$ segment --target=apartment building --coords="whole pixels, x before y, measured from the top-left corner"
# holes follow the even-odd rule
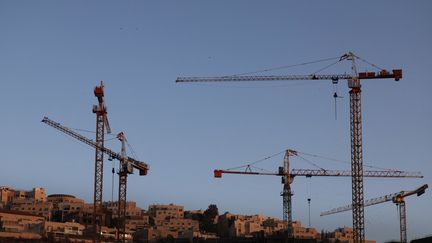
[[[135,231],[143,229],[149,226],[149,216],[146,211],[136,206],[136,202],[129,201],[127,202],[126,203],[126,218],[125,223],[126,231],[129,232],[135,232]],[[110,201],[103,204],[107,211],[112,213],[112,217],[114,219],[118,218],[118,202],[117,202]]]
[[[45,220],[44,217],[35,215],[28,213],[18,211],[6,210],[0,209],[0,237],[6,237],[26,239],[40,239],[43,232],[43,224]]]
[[[127,231],[132,231],[134,232],[149,227],[149,216],[147,215],[143,215],[139,216],[135,216],[129,217],[126,219],[126,224],[125,226]]]
[[[353,237],[353,229],[349,227],[341,227],[343,228],[339,228],[332,232],[328,233],[327,239],[332,243],[337,243],[335,242],[342,243],[352,243],[354,242]],[[372,240],[365,240],[365,243],[376,243],[376,241]]]
[[[13,198],[12,203],[9,209],[23,212],[44,217],[44,219],[48,221],[52,219],[52,213],[53,207],[52,203],[45,201],[37,201],[36,202],[34,198],[27,198],[20,197],[16,198]]]
[[[156,225],[162,225],[164,221],[168,220],[171,218],[176,218],[176,219],[180,218],[184,218],[184,207],[182,206],[172,204],[166,205],[161,205],[158,204],[154,205],[150,205],[148,211],[149,216],[153,218],[155,222]]]
[[[147,213],[142,209],[136,206],[136,202],[131,201],[127,201],[126,204],[126,217],[130,217],[141,216]],[[108,211],[112,212],[113,218],[117,218],[118,216],[118,202],[116,201],[110,201],[108,202],[104,202],[103,205]]]
[[[163,221],[161,225],[158,226],[164,226],[170,229],[171,230],[179,231],[180,232],[187,231],[191,231],[198,232],[199,230],[199,222],[196,220],[180,218],[170,218],[169,220]]]
[[[1,186],[0,189],[0,209],[2,208],[6,208],[7,206],[11,204],[14,195],[14,191],[12,188],[4,186]]]
[[[46,196],[45,189],[43,188],[37,187],[32,189],[31,191],[17,190],[10,187],[4,186],[0,186],[0,204],[1,208],[10,208],[14,200],[15,201],[22,201],[45,202],[46,200]]]
[[[37,188],[33,188],[31,191],[17,190],[12,189],[14,194],[13,197],[15,199],[31,199],[36,202],[42,202],[46,201],[46,195],[45,190],[44,188],[36,187]]]
[[[197,220],[189,219],[184,218],[184,207],[179,205],[170,204],[168,205],[150,205],[148,212],[150,217],[152,217],[156,226],[163,226],[169,228],[170,230],[183,231],[188,231],[186,230],[195,231],[199,231],[199,223]]]
[[[52,194],[47,197],[47,201],[52,204],[53,209],[52,210],[52,221],[61,222],[79,221],[80,212],[84,207],[85,203],[83,199],[76,198],[75,196],[67,194]]]
[[[292,224],[293,237],[299,239],[319,239],[321,238],[321,234],[314,228],[308,228],[302,227],[301,222],[299,221],[294,221]]]
[[[269,217],[261,215],[236,215],[228,213],[219,216],[218,225],[218,230],[220,235],[224,237],[239,237],[252,236],[258,234],[271,235],[283,230],[284,226],[283,221],[276,218]]]
[[[179,205],[170,204],[166,205],[154,204],[156,205],[150,205],[148,209],[148,215],[153,221],[153,226],[137,232],[137,236],[141,239],[149,241],[153,241],[157,239],[169,237],[175,238],[182,237],[185,235],[193,235],[193,232],[199,232],[199,221],[187,218],[184,218],[184,207]]]
[[[134,239],[136,239],[141,242],[142,241],[149,242],[149,243],[153,242],[157,242],[158,239],[169,238],[178,238],[179,234],[177,231],[167,229],[166,227],[161,227],[156,226],[156,227],[147,228],[143,230],[139,231],[134,234]]]
[[[82,236],[85,226],[75,222],[68,222],[62,223],[64,222],[57,222],[47,221],[45,222],[44,223],[44,235],[47,236],[51,235],[51,234],[55,236]]]

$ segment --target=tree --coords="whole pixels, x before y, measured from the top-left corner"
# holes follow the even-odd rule
[[[204,214],[205,218],[206,216],[212,219],[213,219],[220,214],[218,214],[218,209],[216,205],[215,204],[211,204],[209,205],[207,210],[205,210]]]
[[[200,230],[204,232],[218,233],[217,232],[217,224],[214,222],[216,217],[219,215],[217,206],[215,204],[211,204],[207,207],[209,208],[205,210],[201,221],[200,222]]]

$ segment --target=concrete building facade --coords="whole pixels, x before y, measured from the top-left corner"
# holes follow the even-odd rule
[[[261,215],[238,215],[227,213],[219,216],[218,224],[218,228],[219,234],[223,237],[246,237],[255,235],[259,234],[263,234],[267,236],[275,234],[282,231],[284,229],[284,225],[282,220],[276,218],[268,217]]]
[[[18,211],[6,210],[0,209],[0,237],[7,237],[29,239],[40,239],[43,232],[43,224],[45,220],[43,216],[38,216],[23,212]]]
[[[354,242],[353,237],[353,229],[349,227],[341,227],[343,228],[339,228],[332,232],[328,234],[327,239],[332,243],[337,243],[335,242],[342,243],[352,243]],[[365,243],[376,243],[376,241],[372,240],[365,240]]]
[[[314,228],[306,228],[302,226],[300,221],[295,221],[292,223],[293,237],[299,239],[319,239],[321,238],[321,234]]]

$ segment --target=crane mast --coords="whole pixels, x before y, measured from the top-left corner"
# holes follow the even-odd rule
[[[283,187],[283,191],[281,195],[283,199],[283,219],[285,226],[287,230],[287,236],[288,238],[292,238],[293,234],[292,225],[292,194],[293,196],[291,189],[292,178],[289,173],[290,170],[289,165],[289,158],[291,150],[287,150],[284,156],[283,167],[284,176],[282,178]]]
[[[96,115],[96,142],[97,146],[95,148],[95,163],[94,186],[94,194],[93,217],[93,226],[94,236],[93,241],[98,243],[100,235],[100,228],[102,220],[102,212],[103,200],[102,196],[103,192],[103,157],[104,153],[100,148],[104,148],[104,139],[105,127],[107,132],[111,134],[111,130],[108,122],[107,115],[107,111],[104,100],[104,86],[102,80],[100,86],[96,86],[94,89],[94,94],[98,100],[98,105],[94,105],[92,110]]]
[[[307,177],[318,176],[333,176],[352,177],[352,171],[336,170],[328,170],[320,169],[322,170],[306,169],[294,169],[290,170],[290,164],[289,157],[298,155],[297,151],[290,149],[286,149],[283,161],[283,167],[279,167],[279,171],[277,173],[265,172],[258,172],[252,171],[249,165],[245,171],[222,170],[218,169],[214,170],[214,178],[221,178],[223,174],[232,174],[255,175],[262,175],[281,176],[282,180],[283,188],[281,195],[283,199],[283,219],[286,231],[287,237],[291,238],[293,237],[292,222],[292,198],[293,194],[291,190],[291,185],[295,176],[303,176]],[[410,172],[391,170],[373,170],[369,171],[364,171],[364,177],[381,178],[423,178],[420,172]]]
[[[362,127],[361,110],[361,87],[358,75],[355,61],[355,57],[352,53],[348,53],[347,60],[352,60],[352,78],[348,80],[348,86],[351,90],[349,91],[350,97],[350,115],[351,149],[352,192],[353,216],[352,218],[353,222],[353,235],[354,243],[363,243],[365,238],[364,213],[364,198],[363,175]]]
[[[369,199],[364,201],[364,206],[370,206],[386,202],[391,201],[396,204],[398,208],[400,225],[400,242],[407,243],[406,222],[406,211],[405,198],[412,195],[416,194],[418,196],[422,195],[429,186],[425,184],[420,187],[414,190],[407,192],[403,191],[396,193],[390,194],[376,198]],[[321,213],[320,216],[324,216],[346,211],[352,210],[354,208],[352,204],[332,209]]]
[[[122,242],[125,242],[126,231],[125,224],[126,219],[127,189],[127,178],[128,174],[133,174],[133,169],[132,164],[128,161],[128,157],[126,155],[126,138],[123,132],[121,132],[116,136],[121,142],[122,145],[121,150],[121,154],[120,167],[118,172],[119,178],[118,206],[118,209],[117,240],[122,240]]]
[[[351,160],[352,188],[353,220],[354,243],[364,243],[365,236],[364,217],[364,201],[363,174],[362,128],[361,105],[361,90],[360,79],[381,79],[394,78],[397,82],[402,76],[402,69],[394,69],[391,73],[386,70],[382,70],[378,73],[372,72],[364,72],[358,73],[355,61],[357,57],[351,52],[340,57],[340,60],[347,60],[352,62],[352,74],[326,75],[318,75],[314,74],[308,75],[289,75],[245,76],[239,75],[216,77],[178,77],[175,82],[227,82],[250,81],[306,80],[331,80],[337,83],[338,80],[348,80],[348,84],[350,97],[350,124],[351,146]]]

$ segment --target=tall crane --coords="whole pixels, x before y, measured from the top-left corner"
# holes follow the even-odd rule
[[[316,176],[337,176],[348,177],[352,176],[351,171],[338,170],[310,169],[294,169],[290,170],[290,166],[289,157],[298,155],[297,151],[290,149],[286,149],[283,161],[283,167],[279,167],[278,173],[260,172],[256,172],[252,170],[250,165],[246,166],[246,171],[221,170],[219,169],[214,170],[214,178],[221,178],[223,174],[232,174],[255,175],[262,175],[281,176],[282,180],[283,188],[281,195],[283,198],[283,219],[286,229],[288,238],[292,237],[292,198],[293,194],[291,190],[291,185],[295,176],[301,176],[309,177]],[[408,172],[392,170],[372,170],[368,171],[364,171],[364,177],[385,178],[423,178],[420,172]]]
[[[403,191],[396,193],[386,195],[381,197],[365,200],[364,207],[369,206],[391,201],[397,205],[399,213],[400,229],[400,243],[407,243],[406,220],[406,212],[405,197],[407,197],[415,194],[419,196],[425,193],[425,191],[429,185],[425,184],[420,187],[414,190],[410,191]],[[346,206],[335,208],[331,210],[327,211],[321,213],[320,216],[324,216],[346,211],[352,210],[352,205],[346,205]]]
[[[98,101],[98,105],[94,105],[92,110],[96,115],[96,134],[95,161],[94,188],[94,194],[93,217],[93,227],[94,235],[93,241],[97,242],[100,235],[100,228],[102,220],[102,206],[103,200],[102,196],[103,192],[103,156],[104,154],[101,148],[105,147],[104,146],[104,134],[106,129],[107,133],[111,133],[111,128],[110,128],[107,116],[107,110],[104,99],[104,88],[103,81],[101,81],[100,85],[94,88],[94,94]]]
[[[357,72],[356,59],[360,58],[351,52],[340,57],[339,61],[347,60],[352,62],[352,74],[340,74],[320,75],[316,74],[306,75],[278,75],[256,76],[239,75],[215,77],[179,77],[175,80],[180,83],[187,82],[226,82],[249,81],[309,80],[331,80],[334,84],[341,80],[348,80],[348,84],[350,97],[350,124],[351,146],[351,169],[352,191],[353,217],[354,243],[363,243],[365,238],[364,215],[364,208],[363,204],[364,200],[363,177],[362,133],[361,104],[361,86],[360,81],[363,79],[386,79],[391,78],[399,81],[402,77],[402,69],[395,69],[390,72],[383,69],[378,73],[372,72]]]
[[[126,145],[127,139],[123,132],[121,132],[116,136],[121,142],[122,146],[121,147],[121,156],[120,165],[118,173],[119,177],[119,181],[118,204],[118,220],[117,229],[118,233],[117,236],[117,240],[122,240],[122,242],[125,242],[126,234],[125,224],[126,216],[126,209],[127,199],[126,195],[127,191],[127,178],[128,174],[133,174],[133,165],[128,159],[126,152]]]
[[[100,147],[98,143],[78,133],[67,127],[63,126],[59,123],[52,120],[47,117],[42,118],[42,122],[72,137],[98,150],[107,155],[112,159],[117,159],[120,163],[120,168],[118,173],[120,178],[119,181],[119,191],[118,212],[118,216],[119,222],[117,226],[118,230],[118,237],[123,234],[123,242],[125,239],[125,226],[126,204],[126,191],[127,175],[132,174],[134,168],[138,170],[141,177],[147,175],[149,168],[148,164],[137,160],[126,155],[126,151],[125,146],[126,139],[123,133],[119,133],[117,137],[122,143],[121,153],[117,153],[108,148],[104,147]]]

